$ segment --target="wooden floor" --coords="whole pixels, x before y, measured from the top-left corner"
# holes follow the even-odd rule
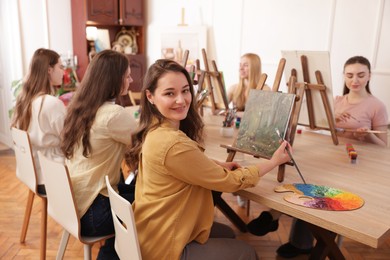
[[[13,151],[9,149],[0,143],[0,259],[39,259],[39,246],[40,208],[40,199],[36,198],[34,203],[32,215],[25,243],[20,245],[19,239],[27,195],[27,187],[20,183],[15,176],[15,160]],[[287,216],[282,216],[278,230],[261,237],[254,236],[248,233],[241,233],[232,226],[236,231],[238,239],[245,240],[255,248],[258,254],[260,259],[283,259],[276,256],[276,249],[282,244],[288,242],[288,236],[291,223],[291,218]],[[390,259],[390,238],[378,249],[374,249],[348,239],[344,239],[341,249],[346,258],[355,260],[366,259]],[[55,259],[56,253],[62,232],[62,228],[49,217],[48,222],[47,259]],[[259,205],[251,203],[250,217],[246,217],[246,210],[239,207],[236,202],[236,198],[231,194],[224,194],[223,196],[228,202],[240,215],[246,222],[258,216],[260,212],[267,209]],[[71,237],[65,255],[65,259],[83,259],[83,245]],[[232,225],[216,208],[216,221]],[[98,251],[99,245],[95,244],[92,251],[93,259],[95,259]],[[294,259],[307,259],[307,256],[301,256]]]

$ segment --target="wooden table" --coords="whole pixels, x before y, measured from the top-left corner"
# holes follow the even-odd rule
[[[310,223],[317,242],[312,259],[323,259],[327,254],[332,259],[343,259],[341,252],[334,242],[334,237],[338,234],[375,248],[379,247],[390,233],[390,149],[366,143],[340,138],[337,146],[333,144],[331,136],[303,130],[302,134],[296,134],[293,150],[293,155],[307,183],[339,188],[357,194],[366,201],[362,208],[351,211],[327,211],[307,208],[290,203],[282,199],[286,194],[274,192],[274,188],[282,183],[277,182],[277,168],[262,178],[256,187],[240,191],[238,194],[256,202]],[[211,158],[222,161],[226,160],[227,155],[226,150],[220,147],[221,144],[232,144],[234,139],[220,136],[219,131],[223,118],[205,114],[204,119],[206,123],[205,153]],[[284,183],[298,183],[302,182],[295,168],[287,165]],[[345,143],[351,143],[359,155],[355,164],[351,163],[345,148]],[[240,163],[246,165],[256,163],[261,159],[254,158],[249,155],[245,155],[245,160]]]

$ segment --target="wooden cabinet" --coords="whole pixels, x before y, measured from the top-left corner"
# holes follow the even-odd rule
[[[86,38],[86,26],[94,26],[100,29],[106,29],[109,31],[110,43],[112,45],[118,32],[124,27],[128,30],[133,28],[137,34],[136,38],[137,42],[138,50],[137,54],[132,55],[128,55],[130,61],[132,72],[132,76],[134,81],[129,88],[134,91],[139,91],[142,86],[142,79],[146,69],[145,36],[144,15],[145,11],[144,0],[71,0],[72,18],[73,50],[78,59],[78,64],[77,73],[80,81],[84,75],[89,62],[88,54],[90,50],[90,44]]]
[[[93,22],[105,24],[115,24],[124,25],[143,26],[144,22],[142,0],[91,0],[87,0],[87,20]]]
[[[86,1],[87,5],[86,9],[87,15],[87,20],[91,22],[94,22],[102,24],[119,24],[119,4],[118,0],[88,0]]]

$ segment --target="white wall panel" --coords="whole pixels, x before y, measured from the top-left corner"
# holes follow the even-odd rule
[[[292,1],[286,0],[280,0],[270,1],[264,0],[260,1],[256,0],[246,0],[245,5],[242,27],[243,27],[242,42],[242,51],[256,50],[262,57],[263,61],[275,61],[275,57],[281,57],[280,50],[324,50],[327,48],[329,29],[329,21],[331,6],[331,2],[318,0],[309,1],[301,0]]]
[[[71,4],[69,0],[47,0],[47,18],[49,22],[48,25],[48,30],[49,48],[54,50],[60,54],[66,54],[69,52],[73,52],[72,37],[72,27],[64,26],[72,23],[71,14]]]
[[[239,59],[242,53],[241,52],[241,20],[243,1],[233,0],[214,0],[213,14],[213,18],[209,27],[209,35],[208,56],[216,61],[219,70],[223,71],[225,83],[226,83],[228,89],[231,84],[238,82]]]
[[[24,59],[23,70],[25,75],[28,70],[29,62],[33,54],[36,49],[42,47],[47,48],[49,47],[47,18],[46,9],[46,4],[45,0],[19,0],[20,14],[20,24],[22,44],[22,51],[24,55]]]
[[[380,23],[381,27],[379,38],[376,61],[374,65],[376,70],[386,73],[389,77],[390,75],[390,20],[390,1],[382,0],[383,4],[383,10],[381,18],[382,18]]]

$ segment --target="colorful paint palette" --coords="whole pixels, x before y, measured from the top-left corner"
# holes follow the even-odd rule
[[[342,190],[325,186],[310,184],[285,184],[274,188],[275,192],[293,192],[293,194],[289,194],[284,197],[285,200],[291,203],[310,208],[333,211],[345,211],[357,209],[364,205],[364,200],[359,196],[355,194]]]

